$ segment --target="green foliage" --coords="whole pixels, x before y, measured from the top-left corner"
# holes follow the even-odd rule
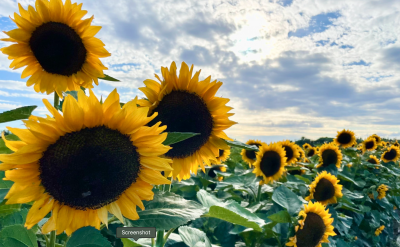
[[[8,111],[6,111],[2,113],[0,113],[0,123],[10,122],[13,121],[17,120],[28,119],[31,114],[37,107],[38,106],[26,106],[18,108]]]

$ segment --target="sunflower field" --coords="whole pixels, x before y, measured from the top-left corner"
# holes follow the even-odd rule
[[[19,13],[15,13],[12,19],[18,28],[4,32],[8,37],[1,40],[13,43],[0,49],[11,61],[10,68],[16,69],[24,67],[21,77],[27,78],[27,85],[39,93],[54,94],[54,102],[43,99],[43,105],[49,110],[45,118],[30,114],[38,106],[27,106],[0,113],[0,124],[21,119],[26,128],[7,127],[7,132],[2,132],[0,142],[0,247],[126,247],[143,246],[160,247],[241,246],[260,247],[279,246],[311,247],[346,246],[399,247],[400,199],[399,176],[400,144],[395,140],[384,140],[376,134],[364,139],[357,138],[353,131],[344,129],[337,132],[335,138],[322,138],[323,142],[295,142],[288,140],[267,143],[257,140],[248,140],[245,144],[227,136],[225,131],[237,123],[230,119],[234,114],[227,98],[216,96],[223,83],[209,77],[200,81],[200,72],[182,62],[179,71],[175,62],[161,69],[161,74],[144,81],[144,86],[138,89],[147,97],[121,102],[116,88],[105,99],[96,97],[92,90],[102,80],[119,81],[103,72],[107,69],[99,59],[111,55],[101,40],[95,37],[102,27],[92,25],[93,17],[82,19],[88,12],[82,9],[82,5],[68,0],[35,0],[35,6],[22,7],[19,3]],[[124,229],[132,235],[134,230],[151,233],[146,237],[122,236]]]

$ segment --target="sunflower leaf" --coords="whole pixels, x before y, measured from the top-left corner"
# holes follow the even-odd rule
[[[38,247],[37,240],[36,236],[32,230],[30,230],[26,229],[23,225],[10,225],[12,226],[7,226],[3,228],[0,232],[0,247],[11,247],[9,246],[18,247]]]
[[[0,123],[10,122],[12,121],[24,119],[28,119],[32,112],[34,110],[38,107],[36,106],[25,106],[23,107],[18,108],[8,111],[6,111],[2,113],[0,113]]]
[[[4,200],[4,198],[13,184],[13,182],[8,180],[3,180],[4,177],[5,179],[5,173],[4,171],[0,171],[0,202]],[[0,215],[1,213],[1,205],[0,207]]]
[[[287,210],[283,210],[269,216],[267,217],[270,219],[275,222],[280,223],[290,223],[291,221],[291,217],[288,212]]]
[[[211,243],[210,241],[204,232],[198,229],[186,226],[183,226],[178,229],[179,234],[181,237],[184,243],[190,247],[203,246],[207,247],[211,247]]]
[[[300,211],[302,204],[302,202],[295,193],[290,190],[286,187],[282,185],[276,189],[275,190],[272,196],[272,200],[279,205],[286,209],[290,215],[293,215]]]
[[[138,214],[140,218],[137,220],[127,220],[128,224],[127,226],[136,227],[156,227],[156,231],[163,230],[167,230],[178,227],[185,224],[190,221],[200,217],[204,212],[203,206],[195,201],[186,200],[183,198],[171,192],[155,192],[154,197],[152,201],[142,201],[146,209],[142,211],[138,209]]]
[[[66,247],[110,247],[112,246],[110,242],[96,229],[93,227],[83,227],[74,232],[71,237],[68,241]]]
[[[200,135],[200,133],[184,132],[168,132],[167,138],[166,139],[163,143],[163,145],[169,145],[177,143],[192,137],[198,135]]]
[[[224,140],[229,146],[233,147],[237,147],[243,149],[255,151],[256,151],[260,150],[256,147],[258,146],[252,145],[248,145],[244,143],[238,141],[234,141]]]
[[[102,78],[98,78],[102,80],[113,81],[119,82],[121,81],[108,75],[104,74],[106,76]]]

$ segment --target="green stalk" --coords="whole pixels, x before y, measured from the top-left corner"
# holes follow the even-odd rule
[[[55,247],[56,237],[56,231],[51,231],[50,236],[49,247]]]
[[[171,228],[166,234],[164,237],[164,243],[166,243],[170,234],[177,228]]]
[[[54,106],[57,110],[58,109],[59,101],[59,97],[57,93],[55,91],[54,93]]]
[[[257,202],[260,202],[261,196],[261,191],[262,185],[259,185],[258,189],[257,198]]]
[[[163,247],[164,245],[164,230],[159,230],[161,231],[157,231],[156,241],[156,245],[154,246],[159,247]]]
[[[171,176],[171,184],[169,186],[169,190],[168,190],[170,193],[171,189],[173,180],[173,176]]]

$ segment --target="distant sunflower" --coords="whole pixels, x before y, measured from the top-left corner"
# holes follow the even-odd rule
[[[396,139],[395,143],[393,143],[393,146],[400,147],[400,145]]]
[[[342,160],[342,156],[341,152],[337,146],[336,145],[328,144],[323,144],[318,152],[319,158],[319,163],[316,168],[322,167],[326,167],[332,164],[335,164],[339,169]]]
[[[303,149],[305,150],[312,147],[309,143],[306,143],[302,145]]]
[[[382,147],[385,147],[389,144],[387,142],[381,141],[380,144]]]
[[[311,157],[315,155],[316,153],[317,155],[317,149],[314,147],[312,147],[306,150],[306,155],[307,157]]]
[[[378,236],[381,234],[385,227],[383,224],[382,226],[381,226],[375,230],[375,235]]]
[[[390,190],[389,189],[386,185],[382,184],[377,188],[378,196],[377,198],[380,200],[384,198],[385,196],[386,198],[386,191]]]
[[[208,173],[207,173],[209,177],[214,178],[218,175],[214,172],[217,171],[226,172],[226,170],[227,170],[225,166],[221,165],[214,165],[216,166],[212,166],[209,170]]]
[[[292,142],[288,140],[284,141],[277,142],[284,148],[286,155],[285,155],[287,159],[286,162],[289,166],[289,164],[293,164],[296,162],[300,155],[295,143]]]
[[[382,140],[381,141],[381,137],[376,134],[372,134],[374,135],[369,136],[375,139],[376,140],[376,144],[379,145],[380,145]]]
[[[382,160],[387,163],[391,161],[396,162],[400,156],[400,150],[399,148],[395,146],[392,146],[389,148],[382,154],[381,159]]]
[[[158,116],[148,124],[153,124],[160,121],[167,126],[166,132],[192,132],[201,134],[171,145],[172,149],[164,155],[173,160],[173,172],[167,175],[180,180],[190,178],[190,170],[196,174],[199,166],[199,164],[205,173],[204,163],[209,166],[211,165],[210,160],[216,162],[216,158],[219,154],[219,149],[230,149],[224,140],[232,140],[223,131],[237,123],[228,119],[234,113],[227,113],[234,108],[224,105],[230,101],[226,98],[216,97],[215,95],[223,83],[216,80],[211,83],[211,75],[202,81],[199,81],[200,70],[196,72],[192,78],[193,64],[190,69],[187,64],[182,62],[179,74],[177,76],[177,68],[175,62],[172,62],[169,70],[165,67],[160,68],[164,80],[160,79],[158,75],[155,75],[159,82],[149,79],[144,81],[145,87],[139,88],[147,97],[148,100],[142,100],[138,101],[140,105],[150,107],[149,113],[158,112]]]
[[[228,159],[228,158],[230,154],[231,153],[230,148],[228,149],[219,149],[219,156],[216,157],[216,161],[218,162],[212,162],[212,164],[220,164]]]
[[[374,155],[370,155],[368,160],[366,161],[372,164],[376,164],[376,165],[380,164],[380,163],[379,159],[375,156]],[[377,169],[379,169],[379,166],[374,167]]]
[[[289,174],[294,175],[302,175],[306,173],[306,171],[302,169],[297,169],[299,170],[292,170],[288,171]],[[296,164],[296,166],[301,168],[305,166],[299,165],[297,166]]]
[[[251,168],[251,166],[256,160],[256,153],[257,151],[242,149],[241,153],[243,161],[245,161]],[[258,147],[260,147],[262,144],[262,142],[258,140],[250,140],[245,143],[248,145],[254,145]]]
[[[305,246],[310,247],[321,247],[323,243],[329,243],[328,236],[335,236],[334,228],[332,224],[334,220],[329,213],[329,210],[325,208],[325,206],[318,202],[313,203],[310,201],[308,205],[304,205],[304,210],[300,211],[298,215],[303,218],[297,222],[300,224],[295,227],[296,232],[294,237],[289,238],[289,243],[286,243],[286,246],[303,247]]]
[[[336,176],[330,174],[324,171],[319,174],[311,184],[309,189],[310,195],[304,199],[308,201],[314,199],[324,205],[331,203],[337,203],[337,198],[341,198],[343,196],[342,191],[343,186],[339,184],[340,180],[337,179]]]
[[[26,10],[18,3],[20,15],[15,12],[13,21],[17,24],[18,28],[4,33],[11,37],[0,40],[17,43],[0,49],[2,53],[8,55],[8,58],[14,61],[10,64],[10,68],[16,69],[27,66],[22,73],[22,78],[30,77],[27,82],[27,86],[34,86],[34,91],[49,94],[55,91],[62,99],[62,92],[69,90],[79,90],[80,86],[87,88],[93,88],[92,81],[98,86],[98,77],[104,77],[103,70],[107,69],[98,58],[111,56],[110,54],[104,47],[104,43],[93,36],[102,28],[99,26],[91,26],[93,16],[87,19],[80,19],[87,14],[87,10],[81,10],[82,4],[71,4],[71,0],[66,0],[64,4],[59,0],[36,0],[36,10],[32,5]]]
[[[171,148],[162,144],[168,133],[159,134],[167,128],[159,126],[160,122],[151,127],[144,126],[158,115],[154,113],[151,117],[147,117],[148,108],[137,108],[135,99],[120,107],[119,96],[115,89],[101,105],[91,90],[88,98],[81,89],[78,93],[78,103],[70,94],[65,99],[62,116],[45,98],[44,104],[54,117],[45,118],[32,116],[27,120],[23,120],[28,129],[7,128],[22,141],[8,141],[3,137],[4,142],[14,153],[0,155],[0,170],[5,170],[5,180],[15,181],[13,185],[6,196],[7,204],[34,202],[26,218],[25,226],[30,229],[52,210],[52,215],[41,230],[46,233],[56,229],[58,235],[64,231],[69,235],[76,230],[85,226],[92,226],[99,229],[101,222],[108,224],[108,212],[114,214],[123,223],[123,216],[132,220],[140,219],[135,209],[137,204],[144,211],[142,200],[152,200],[154,195],[152,191],[153,185],[166,184],[171,183],[159,173],[162,171],[171,171],[171,160],[159,157]]]
[[[255,168],[253,171],[257,176],[262,176],[264,183],[271,183],[280,179],[285,169],[284,168],[287,164],[285,154],[285,150],[280,144],[276,143],[267,144],[263,142],[259,148],[261,149],[257,153],[257,158],[254,164]]]
[[[343,129],[343,130],[339,132],[334,140],[335,143],[340,146],[344,148],[351,147],[355,142],[356,144],[356,139],[355,135],[353,131]]]
[[[297,145],[297,148],[299,152],[299,157],[296,159],[299,161],[301,161],[306,158],[306,157],[305,153],[301,147]]]
[[[376,149],[377,147],[377,143],[375,138],[374,137],[370,137],[368,138],[362,142],[362,150],[364,154],[367,151],[372,151]]]

